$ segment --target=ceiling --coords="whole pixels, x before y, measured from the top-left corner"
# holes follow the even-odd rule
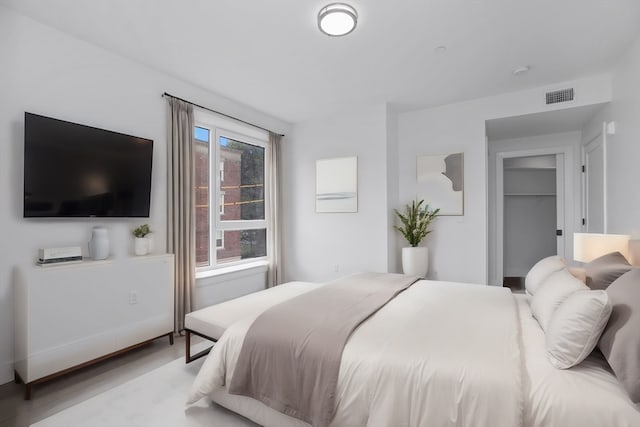
[[[602,109],[605,104],[595,104],[586,106],[569,108],[560,110],[496,119],[486,121],[486,135],[490,141],[509,139],[522,138],[546,134],[576,131],[581,131],[590,119],[594,117],[598,111]]]
[[[631,0],[347,0],[359,13],[358,29],[346,37],[330,38],[317,30],[316,15],[330,0],[112,0],[100,2],[81,0],[0,0],[2,4],[46,24],[134,60],[292,123],[368,104],[388,102],[400,110],[421,108],[547,84],[610,70],[613,64],[631,44],[640,29],[640,1]],[[510,71],[522,65],[531,66],[531,72],[515,77]],[[437,46],[447,46],[446,52],[436,52]]]

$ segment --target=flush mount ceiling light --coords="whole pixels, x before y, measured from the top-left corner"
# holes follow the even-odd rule
[[[330,36],[343,36],[352,32],[356,27],[358,15],[356,11],[352,6],[342,3],[332,3],[321,9],[318,15],[318,28],[324,33]]]

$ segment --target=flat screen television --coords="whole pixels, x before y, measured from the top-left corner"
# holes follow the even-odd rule
[[[153,144],[152,140],[141,138],[25,112],[24,165],[24,197],[23,214],[25,218],[42,217],[149,217]]]

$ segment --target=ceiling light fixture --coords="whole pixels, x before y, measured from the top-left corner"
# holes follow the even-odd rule
[[[355,9],[350,5],[343,3],[333,3],[322,8],[318,14],[318,28],[324,33],[330,36],[343,36],[349,34],[356,28],[358,15]]]

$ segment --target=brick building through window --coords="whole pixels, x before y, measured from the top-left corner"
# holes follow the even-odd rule
[[[196,267],[206,268],[221,264],[233,263],[266,256],[266,239],[265,184],[265,145],[248,137],[246,142],[236,135],[232,138],[224,135],[219,129],[195,126],[195,179],[196,215]],[[212,164],[218,168],[211,168]]]
[[[209,204],[209,144],[202,141],[196,140],[196,240],[196,262],[198,266],[208,265],[210,245],[209,234],[210,209]],[[221,220],[241,220],[241,151],[226,147],[220,147],[220,170],[221,188],[223,195],[220,199],[217,207],[221,215]],[[217,259],[229,262],[241,259],[241,231],[237,230],[233,231],[216,231],[216,240]]]

